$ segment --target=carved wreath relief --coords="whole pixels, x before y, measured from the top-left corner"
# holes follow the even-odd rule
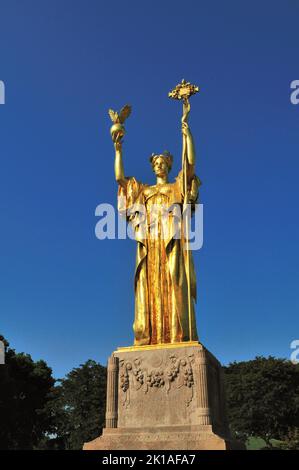
[[[179,358],[174,354],[168,356],[165,367],[158,367],[150,368],[143,365],[140,356],[130,361],[120,360],[120,388],[123,393],[123,406],[128,407],[130,403],[130,389],[138,391],[140,390],[147,394],[150,388],[163,389],[168,393],[173,389],[178,389],[182,387],[187,387],[191,391],[185,402],[188,407],[193,397],[193,389],[194,383],[192,365],[194,358],[193,354]]]

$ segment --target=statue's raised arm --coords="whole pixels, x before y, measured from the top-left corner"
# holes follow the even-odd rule
[[[184,156],[186,153],[186,167],[188,184],[190,184],[195,173],[195,161],[196,159],[194,143],[192,135],[187,121],[190,110],[190,104],[188,99],[185,99],[183,107],[183,116],[181,120],[182,124],[183,144],[183,150],[182,169],[184,172],[183,164],[184,166]]]
[[[124,188],[126,187],[127,181],[126,177],[125,176],[123,163],[122,152],[122,144],[121,140],[117,140],[114,142],[115,152],[115,165],[114,163],[115,176],[116,182]]]
[[[119,113],[111,109],[110,108],[108,112],[113,124],[110,130],[111,136],[114,144],[115,152],[115,178],[118,184],[125,188],[127,183],[127,180],[125,176],[122,157],[122,139],[125,133],[125,129],[123,125],[125,121],[131,113],[131,105],[125,105]]]
[[[190,105],[189,98],[200,90],[198,87],[183,79],[168,95],[171,99],[180,100],[183,102],[183,115],[181,120],[182,124],[183,143],[182,156],[182,171],[179,173],[182,175],[183,185],[184,203],[188,203],[188,193],[191,188],[191,193],[195,193],[195,184],[200,182],[194,174],[195,168],[195,152],[193,138],[187,122],[190,109]]]

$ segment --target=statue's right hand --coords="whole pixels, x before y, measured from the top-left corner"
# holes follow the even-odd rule
[[[114,143],[115,151],[121,151],[122,149],[122,144],[121,140],[115,140]]]

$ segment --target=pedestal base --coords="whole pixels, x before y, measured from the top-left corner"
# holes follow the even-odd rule
[[[103,435],[90,442],[84,444],[84,450],[178,450],[243,450],[244,446],[238,442],[228,439],[223,438],[213,433],[211,426],[196,427],[187,427],[173,427],[144,429],[141,431],[138,429],[124,429],[120,428],[114,429],[104,429]]]
[[[137,449],[150,450],[210,450],[243,449],[243,445],[231,440],[226,417],[224,387],[221,364],[202,344],[195,342],[182,343],[124,348],[120,348],[109,357],[108,366],[106,424],[103,435],[92,441],[84,444],[84,450],[133,450]]]

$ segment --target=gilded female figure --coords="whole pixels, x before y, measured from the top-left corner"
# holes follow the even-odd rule
[[[143,345],[169,343],[174,343],[198,339],[197,334],[194,307],[196,299],[196,281],[192,253],[189,252],[190,291],[191,297],[191,312],[188,312],[187,257],[182,220],[182,210],[185,199],[185,185],[183,179],[183,171],[180,171],[174,182],[168,182],[168,175],[172,165],[172,156],[167,152],[153,155],[150,159],[153,170],[156,176],[156,184],[152,185],[144,184],[131,177],[125,176],[122,158],[122,144],[120,136],[114,136],[115,156],[115,177],[119,186],[118,193],[118,210],[127,215],[127,220],[134,223],[135,237],[137,244],[137,251],[134,281],[135,297],[135,319],[133,327],[135,338],[134,345]],[[195,163],[195,155],[193,139],[185,117],[182,121],[182,131],[186,145],[187,203],[194,204],[197,200],[200,181],[194,173]],[[145,223],[141,225],[141,218],[138,208],[141,204],[145,209]],[[189,318],[192,322],[189,330]]]

